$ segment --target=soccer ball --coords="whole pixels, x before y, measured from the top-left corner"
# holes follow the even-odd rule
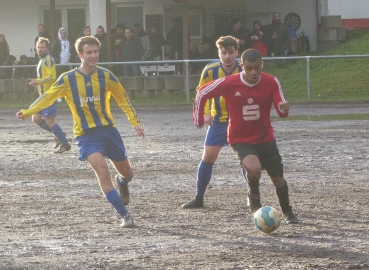
[[[281,223],[281,216],[279,212],[274,208],[270,206],[266,206],[257,210],[254,214],[254,223],[256,227],[256,228],[265,233],[270,233],[278,229]]]

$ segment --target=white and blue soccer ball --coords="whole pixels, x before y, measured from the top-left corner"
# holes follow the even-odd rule
[[[254,214],[254,223],[256,227],[256,228],[265,233],[270,233],[278,229],[281,223],[281,216],[279,212],[274,208],[270,206],[266,206],[257,210]]]

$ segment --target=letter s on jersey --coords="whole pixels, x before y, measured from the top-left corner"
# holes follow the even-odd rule
[[[253,105],[249,105],[243,106],[243,118],[245,121],[258,120],[260,117],[260,109],[259,105],[255,104]]]

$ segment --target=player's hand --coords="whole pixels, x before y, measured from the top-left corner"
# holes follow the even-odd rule
[[[21,120],[24,121],[25,119],[24,115],[23,115],[22,111],[20,111],[16,113],[16,117]]]
[[[37,84],[36,79],[32,78],[28,78],[28,80],[30,80],[29,86],[30,85],[34,87],[37,87],[38,86],[38,82]]]
[[[289,112],[290,106],[289,102],[285,101],[287,102],[280,102],[278,105],[278,109],[284,114],[288,114]]]
[[[207,125],[212,125],[213,123],[213,116],[212,118],[211,114],[205,114],[204,117],[204,123],[209,124]]]
[[[141,136],[142,139],[144,139],[145,135],[144,131],[144,127],[142,126],[137,126],[133,128],[135,129],[135,130],[138,135]]]

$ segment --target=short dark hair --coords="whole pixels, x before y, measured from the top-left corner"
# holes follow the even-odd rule
[[[48,48],[50,47],[50,43],[49,39],[48,39],[44,37],[39,37],[36,43],[36,47],[37,45],[37,44],[41,43],[45,43],[46,47]]]
[[[101,42],[96,38],[92,36],[85,36],[78,39],[77,40],[75,44],[75,48],[78,53],[83,53],[83,46],[86,44],[93,45],[97,45],[100,50]]]
[[[103,31],[105,31],[104,27],[101,25],[100,25],[96,28],[99,29],[103,29]]]
[[[255,49],[247,49],[242,53],[241,58],[242,63],[245,63],[246,61],[251,62],[255,62],[259,60],[261,61],[262,56],[261,55],[259,51]]]
[[[239,44],[239,40],[236,38],[232,36],[222,36],[216,41],[216,45],[218,49],[223,48],[228,49],[229,47],[233,47],[237,50],[238,50]]]

